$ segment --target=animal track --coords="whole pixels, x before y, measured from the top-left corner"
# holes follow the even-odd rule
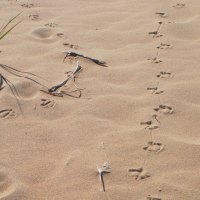
[[[21,4],[22,7],[29,8],[34,7],[34,4],[28,3],[23,3],[25,4]]]
[[[155,125],[151,125],[146,128],[147,129],[151,131],[159,128],[159,126]]]
[[[162,152],[160,151],[164,150],[164,145],[161,143],[157,143],[150,141],[149,141],[147,145],[148,146],[143,147],[143,149],[151,152]]]
[[[158,78],[172,78],[174,75],[170,72],[161,71],[160,73],[156,75]]]
[[[166,13],[162,12],[156,12],[155,14],[160,17],[163,18],[169,17],[168,16]]]
[[[148,120],[146,121],[140,122],[140,125],[145,125],[146,126],[145,129],[149,127],[149,126],[153,124],[153,121],[152,120]]]
[[[76,49],[76,50],[81,48],[77,45],[75,45],[68,43],[63,43],[64,46],[68,46],[69,48]]]
[[[161,49],[168,49],[173,47],[169,44],[167,44],[161,43],[160,45],[155,48],[163,50]]]
[[[54,100],[46,99],[41,99],[41,104],[39,105],[45,108],[51,108],[55,107],[56,104]]]
[[[151,91],[151,94],[160,94],[165,92],[163,90],[159,90],[158,87],[148,87],[147,90]]]
[[[160,21],[159,23],[158,21],[158,27],[156,31],[149,32],[149,35],[153,36],[153,38],[156,38],[164,36],[163,35],[159,33],[159,31],[161,28],[163,24],[164,23]]]
[[[44,25],[48,27],[54,28],[58,26],[58,24],[54,23],[48,23]]]
[[[177,4],[172,7],[178,8],[182,8],[185,7],[185,4],[181,3],[177,3]]]
[[[39,20],[39,15],[29,15],[29,19],[33,21]]]
[[[57,37],[64,38],[64,33],[57,33],[57,35],[56,33]]]
[[[3,119],[15,118],[16,116],[15,110],[14,112],[12,109],[3,109],[5,110],[1,110],[0,113],[0,118]]]
[[[152,31],[154,32],[149,32],[149,35],[152,35],[154,39],[155,38],[162,37],[163,35],[158,32],[158,31]]]
[[[153,197],[149,195],[146,199],[147,200],[163,200],[161,198]]]
[[[142,168],[135,168],[137,169],[132,168],[127,171],[130,172],[130,176],[136,177],[134,178],[139,181],[139,180],[148,178],[149,176],[150,178],[150,174]]]
[[[172,107],[165,105],[159,105],[159,107],[155,108],[154,107],[154,111],[166,114],[170,114],[174,113],[174,109]]]
[[[158,118],[158,115],[157,114],[153,114],[150,118],[141,122],[140,121],[140,125],[145,126],[145,129],[147,129],[151,130],[159,128],[158,124],[160,124],[160,122]]]
[[[158,129],[160,127],[156,125],[154,125],[154,121],[150,120],[145,121],[141,122],[140,121],[140,125],[144,126],[143,125],[145,126],[145,129],[152,130]]]
[[[152,59],[147,59],[150,60],[151,60],[152,63],[156,63],[157,64],[163,62],[163,61],[159,59],[156,57]]]

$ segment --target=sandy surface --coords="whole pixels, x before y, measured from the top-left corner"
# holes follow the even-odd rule
[[[14,84],[20,96],[19,100],[23,115],[7,84],[0,92],[0,155],[0,199],[7,200],[103,200],[161,200],[200,200],[200,194],[200,158],[200,95],[199,91],[200,59],[200,4],[199,0],[184,0],[180,2],[173,0],[48,0],[34,0],[30,1],[22,0],[0,0],[0,25],[23,10],[25,10],[17,20],[25,20],[0,42],[0,63],[25,71],[36,74],[42,78],[25,75],[38,81],[49,88],[63,81],[67,76],[66,72],[74,69],[78,60],[83,69],[76,78],[75,85],[83,89],[81,98],[75,98],[68,96],[58,97],[39,91],[44,88],[26,79],[17,77],[8,73],[1,67],[0,73]],[[65,51],[72,51],[107,62],[108,67],[99,66],[87,59],[69,57],[63,62]],[[105,162],[109,162],[112,172],[104,175],[105,187],[106,191],[102,192],[102,186],[97,173],[97,166],[102,166]],[[69,86],[61,89],[72,95],[78,95],[70,92],[76,88],[72,81]],[[155,12],[163,12],[160,16]],[[154,34],[156,30],[160,26],[158,32]]]

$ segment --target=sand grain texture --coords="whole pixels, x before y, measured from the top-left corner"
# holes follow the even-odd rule
[[[43,79],[35,78],[49,88],[62,82],[66,77],[66,72],[73,70],[78,59],[83,69],[76,79],[76,86],[83,88],[81,98],[73,98],[69,96],[57,97],[41,92],[42,87],[26,79],[14,77],[0,68],[0,72],[10,80],[15,85],[20,97],[20,103],[23,111],[22,115],[14,97],[7,86],[0,91],[0,199],[5,200],[77,200],[81,199],[92,200],[108,199],[119,200],[123,199],[152,200],[199,200],[200,148],[200,113],[199,75],[200,51],[200,0],[186,0],[182,1],[168,0],[163,1],[157,0],[55,0],[0,0],[0,24],[4,23],[13,16],[23,10],[25,10],[19,19],[26,18],[22,23],[0,42],[0,63],[39,75]],[[111,164],[112,172],[104,176],[106,192],[102,192],[96,167],[107,161]],[[63,62],[64,54],[67,50],[78,53],[107,62],[108,67],[103,67],[83,58],[68,58]],[[132,177],[129,169],[137,170]],[[71,88],[76,88],[71,81]],[[154,14],[159,12],[164,14]]]

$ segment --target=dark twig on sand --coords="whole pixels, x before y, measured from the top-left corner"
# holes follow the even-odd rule
[[[80,89],[75,83],[76,76],[82,69],[82,68],[78,63],[77,61],[77,65],[76,68],[72,71],[67,72],[67,77],[64,81],[57,85],[53,86],[49,89],[47,90],[49,91],[40,90],[48,94],[55,96],[62,97],[68,95],[66,96],[70,96],[76,98],[80,98],[81,96],[81,91],[84,89]],[[76,89],[72,91],[68,91],[58,90],[67,84],[71,79],[73,81],[73,85],[77,88]],[[75,96],[71,94],[74,93],[78,93],[78,96]]]
[[[74,52],[64,52],[66,55],[63,60],[63,63],[67,57],[80,57],[91,60],[93,62],[98,65],[105,67],[107,67],[106,62],[98,60],[99,59],[96,59],[82,55]]]
[[[74,71],[70,73],[70,76],[69,74],[66,80],[65,80],[61,83],[55,86],[51,87],[48,91],[51,93],[56,91],[63,86],[67,84],[66,83],[71,79],[74,79],[76,74],[80,72],[82,69],[82,67],[81,66],[77,64],[77,65]]]

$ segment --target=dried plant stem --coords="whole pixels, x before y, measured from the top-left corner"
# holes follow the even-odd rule
[[[103,190],[105,193],[105,185],[103,177],[104,173],[111,173],[111,168],[109,167],[109,163],[107,162],[105,162],[102,167],[97,167],[97,169],[99,174],[99,178],[102,185]]]
[[[64,62],[66,58],[70,56],[71,57],[80,57],[85,58],[90,60],[96,64],[104,67],[108,67],[106,66],[106,62],[98,60],[99,59],[96,59],[82,55],[74,52],[64,52],[66,55],[63,60],[63,62]]]
[[[6,65],[0,64],[0,69],[2,69],[10,74],[20,78],[24,78],[29,80],[41,86],[45,87],[47,86],[45,86],[39,82],[28,76],[29,75],[36,77],[39,77],[32,73],[26,72],[25,72],[18,70],[12,67]],[[14,97],[15,97],[16,101],[21,113],[23,114],[23,111],[19,101],[20,96],[19,95],[16,88],[13,83],[9,80],[2,74],[0,72],[0,92],[4,87],[4,83],[8,86]]]
[[[69,73],[71,74],[68,76],[66,80],[65,80],[61,83],[57,85],[52,87],[48,90],[50,93],[55,92],[60,88],[66,84],[70,79],[73,79],[74,80],[76,74],[80,72],[82,69],[82,67],[81,66],[77,64],[77,65],[74,71]]]
[[[10,28],[9,29],[8,27],[20,14],[24,11],[21,12],[14,17],[9,20],[6,25],[3,25],[0,29],[0,41],[2,39],[11,31],[19,24],[24,20],[22,20],[20,21],[14,25]],[[7,27],[8,29],[7,31]]]
[[[100,173],[99,175],[100,181],[102,184],[103,191],[105,192],[105,185],[103,177],[103,173]]]

